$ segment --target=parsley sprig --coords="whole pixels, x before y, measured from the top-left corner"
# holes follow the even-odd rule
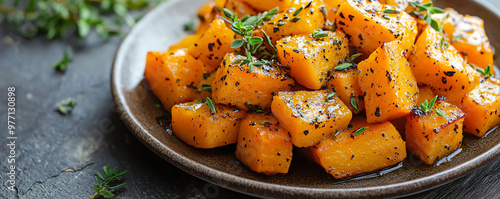
[[[279,8],[277,7],[271,10],[260,14],[256,16],[250,16],[248,15],[238,20],[238,14],[231,11],[225,8],[223,9],[224,15],[228,18],[220,17],[224,20],[231,25],[231,30],[243,38],[234,40],[231,44],[231,48],[236,49],[244,47],[246,58],[244,59],[238,59],[232,62],[232,64],[240,63],[240,65],[248,65],[250,72],[253,72],[254,66],[260,67],[268,62],[262,60],[258,60],[254,61],[252,55],[257,53],[257,52],[265,40],[261,37],[253,36],[253,31],[265,21],[271,19],[275,15]],[[268,42],[275,51],[277,50],[272,44],[271,40],[267,33],[263,32]]]
[[[439,116],[443,117],[446,117],[446,113],[441,110],[437,109],[438,108],[433,108],[436,101],[438,97],[439,96],[435,96],[429,103],[426,99],[420,106],[420,108],[424,113],[428,113],[433,112],[433,109]]]
[[[96,171],[95,176],[94,175],[97,185],[93,186],[95,190],[94,194],[90,196],[90,199],[97,198],[95,197],[101,196],[105,198],[110,198],[115,196],[114,194],[110,192],[112,190],[123,186],[127,183],[122,183],[114,186],[110,186],[111,183],[122,181],[119,177],[127,173],[127,170],[120,172],[117,167],[113,168],[110,166],[105,166],[104,165],[103,170],[106,175],[106,179],[103,175],[102,176],[100,172]],[[99,181],[103,181],[102,183]]]

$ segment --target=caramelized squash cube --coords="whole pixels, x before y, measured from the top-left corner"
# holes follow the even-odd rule
[[[285,129],[289,131],[291,135],[293,144],[298,147],[308,147],[316,145],[325,138],[331,135],[336,131],[346,128],[352,117],[352,113],[347,106],[343,104],[337,96],[331,97],[330,92],[322,90],[323,91],[308,91],[286,92],[281,92],[274,96],[271,107],[273,113]]]
[[[475,89],[470,93],[463,98],[460,107],[465,114],[464,129],[465,132],[475,135],[479,137],[483,137],[489,130],[499,125],[500,125],[500,81],[496,79],[488,78]]]
[[[479,76],[475,70],[467,64],[465,62],[463,58],[459,55],[457,50],[452,46],[442,49],[440,44],[443,37],[436,31],[433,28],[427,27],[418,39],[409,60],[414,74],[419,84],[424,84],[432,87],[434,93],[441,96],[445,96],[450,103],[455,104],[459,104],[463,96],[476,88],[479,83]]]
[[[197,15],[197,17],[199,20],[199,25],[196,31],[196,34],[202,34],[204,33],[215,18],[215,11],[214,9],[216,5],[216,2],[214,1],[208,1],[208,2],[203,5],[203,6],[199,8]]]
[[[295,84],[294,80],[288,77],[285,72],[281,70],[277,67],[269,64],[259,67],[254,66],[251,73],[249,66],[238,63],[233,64],[234,61],[240,59],[245,59],[246,57],[239,55],[231,54],[227,54],[224,59],[220,67],[216,72],[214,81],[212,85],[213,98],[216,103],[224,104],[230,106],[235,106],[243,110],[248,110],[248,106],[256,107],[260,107],[264,110],[268,110],[270,108],[273,95],[278,93],[280,91],[290,91]]]
[[[222,105],[215,104],[216,113],[213,115],[206,103],[207,102],[199,101],[197,102],[193,102],[177,104],[172,108],[172,130],[176,136],[187,144],[194,147],[208,149],[236,143],[238,138],[238,134],[240,127],[241,119],[245,117],[245,112],[234,108]]]
[[[327,37],[315,38],[311,35],[297,35],[290,37],[286,37],[278,41],[276,46],[280,63],[284,66],[290,66],[290,75],[295,78],[298,83],[310,89],[319,89],[326,84],[329,71],[339,64],[339,62],[345,59],[349,54],[348,42],[346,37],[342,32],[338,31],[337,32],[325,31],[328,35]]]
[[[378,124],[372,124],[366,123],[366,117],[359,116],[350,121],[353,128],[341,131],[334,137],[328,137],[316,146],[310,147],[311,153],[315,161],[320,165],[330,174],[337,179],[349,177],[364,173],[375,171],[398,163],[402,161],[406,158],[406,148],[405,143],[398,132],[390,122],[386,122]],[[363,127],[365,129],[362,133],[356,134],[357,130],[359,133]]]
[[[259,13],[247,3],[243,0],[215,0],[216,7],[216,11],[219,11],[219,15],[221,16],[225,16],[223,12],[223,8],[225,8],[229,10],[234,13],[238,14],[238,18],[241,18],[248,15],[256,15]]]
[[[185,37],[180,41],[176,44],[169,47],[169,51],[171,51],[179,49],[186,49],[188,48],[195,43],[200,36],[200,35],[195,34],[193,35],[187,36]]]
[[[263,29],[271,39],[273,44],[274,44],[279,40],[284,37],[298,35],[308,35],[313,33],[314,31],[322,28],[325,22],[324,16],[321,9],[322,4],[322,0],[314,0],[310,1],[307,1],[307,3],[302,3],[294,4],[289,8],[285,10],[280,7],[282,12],[273,17],[272,19],[264,23],[261,27],[262,31]],[[294,17],[294,13],[303,6],[303,10]],[[262,32],[257,35],[259,36],[263,37]]]
[[[365,109],[365,105],[363,97],[363,91],[361,91],[358,81],[358,71],[352,68],[351,68],[340,71],[334,71],[332,75],[329,79],[327,83],[327,87],[333,91],[335,91],[344,104],[348,106],[351,111],[355,114],[357,114],[361,112]],[[357,104],[357,109],[353,106]]]
[[[230,45],[234,40],[236,35],[233,31],[226,27],[225,22],[221,19],[215,19],[205,32],[198,38],[194,44],[189,47],[188,52],[193,57],[202,61],[207,67],[207,72],[211,72],[216,70],[219,66],[223,59],[225,54],[228,53],[234,52]]]
[[[144,74],[145,78],[148,82],[152,91],[161,102],[164,108],[169,111],[175,104],[192,101],[193,100],[210,96],[210,92],[203,91],[197,92],[197,87],[203,79],[204,64],[200,61],[195,59],[186,53],[184,49],[177,49],[165,53],[157,52],[148,52],[146,60],[146,68]]]
[[[287,173],[289,169],[293,155],[292,153],[293,145],[290,136],[287,131],[280,126],[278,120],[272,115],[260,113],[249,113],[241,123],[236,152],[236,157],[253,171],[267,175],[274,175],[278,173]]]
[[[409,64],[404,55],[406,51],[401,48],[399,41],[392,41],[381,46],[367,59],[358,64],[359,75],[358,82],[362,91],[365,93],[364,96],[366,115],[369,123],[383,122],[408,115],[418,99],[418,95],[414,95],[418,90],[417,83],[411,71]]]
[[[401,47],[406,50],[411,50],[417,35],[417,25],[415,19],[405,12],[399,12],[391,14],[382,12],[388,7],[381,4],[377,1],[367,1],[347,0],[341,4],[337,12],[336,19],[337,27],[347,35],[351,45],[355,47],[361,52],[365,58],[367,57],[380,46],[384,43],[396,40],[401,41]]]
[[[406,130],[405,135],[408,149],[427,164],[432,165],[438,160],[453,152],[461,146],[463,137],[462,132],[464,119],[465,115],[459,108],[444,101],[437,100],[434,107],[444,112],[446,115],[445,117],[439,116],[434,110],[431,112],[425,113],[420,110],[416,109],[406,118]]]

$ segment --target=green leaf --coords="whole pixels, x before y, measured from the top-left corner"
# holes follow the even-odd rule
[[[336,93],[334,92],[330,93],[329,93],[326,98],[327,101],[332,98],[336,96]]]
[[[99,196],[100,195],[106,198],[111,198],[115,196],[114,194],[108,191],[103,190],[99,192]]]
[[[434,111],[440,116],[446,118],[446,113],[443,111],[439,109],[434,108]]]
[[[68,66],[72,61],[71,54],[71,48],[69,47],[67,47],[65,51],[65,53],[63,59],[53,64],[53,66],[55,69],[63,72],[66,71],[66,70]]]
[[[303,7],[300,7],[300,8],[296,10],[293,14],[294,17],[298,15],[303,9]]]
[[[351,98],[350,102],[353,107],[356,111],[359,111],[359,108],[357,100],[353,98]]]
[[[296,17],[294,18],[291,20],[289,20],[293,23],[294,23],[300,20],[302,18],[300,17]]]
[[[320,30],[315,30],[312,35],[314,39],[315,38],[319,38],[326,37],[328,36],[328,33]]]
[[[380,16],[385,19],[390,20],[390,17],[386,14],[385,13]]]
[[[195,24],[193,20],[190,21],[184,24],[184,30],[187,31],[194,31],[194,26]]]
[[[357,129],[354,133],[354,135],[358,135],[363,133],[366,129],[366,127],[361,128]]]
[[[446,12],[442,9],[438,7],[433,7],[431,8],[430,9],[430,13],[432,14],[442,13]]]
[[[325,19],[327,18],[327,12],[325,6],[323,6],[322,5],[321,10]]]
[[[87,21],[82,18],[80,19],[79,19],[77,23],[79,36],[83,38],[84,37],[85,37],[89,34],[90,30],[90,26]]]
[[[259,123],[262,125],[267,125],[271,123],[268,121],[263,121]]]
[[[234,40],[231,44],[231,48],[235,49],[240,48],[243,46],[245,42],[243,42],[245,41],[241,39],[238,39]]]
[[[264,35],[266,39],[267,40],[269,45],[272,47],[275,52],[277,52],[277,51],[276,47],[272,44],[272,40],[271,39],[266,32],[262,29],[261,30],[261,31]]]
[[[389,14],[394,14],[399,12],[393,9],[386,9],[384,10],[383,11],[383,12]]]
[[[229,9],[225,8],[223,10],[225,16],[230,19],[233,19],[233,14]]]
[[[249,42],[252,44],[257,45],[262,43],[263,41],[264,40],[260,37],[251,37],[250,39],[249,37]]]
[[[346,62],[352,63],[355,62],[353,61],[364,54],[362,53],[358,53],[356,54],[355,54],[346,59]]]
[[[260,67],[266,64],[266,61],[256,61],[258,62],[253,62],[253,65],[259,67]]]
[[[213,100],[208,97],[207,97],[205,101],[210,110],[212,114],[216,114],[216,110],[215,105],[213,101]]]
[[[441,27],[436,20],[432,19],[431,18],[431,22],[430,24],[432,28],[441,33],[442,33],[442,31]]]
[[[334,70],[337,70],[338,71],[346,69],[352,66],[352,63],[343,63],[339,65],[335,67],[334,66]]]
[[[483,75],[488,78],[489,77],[493,74],[491,74],[491,68],[489,64],[485,69],[477,68],[476,67],[476,71],[477,71]]]
[[[120,184],[119,184],[115,186],[109,187],[110,190],[118,188],[123,186],[127,184],[126,183],[122,183]]]
[[[429,111],[434,105],[438,97],[439,96],[435,96],[429,103],[428,108]]]
[[[101,180],[105,181],[105,178],[97,171],[96,170],[96,174]]]
[[[212,90],[211,85],[207,84],[203,84],[202,86],[202,90],[205,91],[212,92]]]

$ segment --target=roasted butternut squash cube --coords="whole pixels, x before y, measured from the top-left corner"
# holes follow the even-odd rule
[[[241,18],[248,15],[257,15],[258,13],[256,10],[249,5],[243,0],[215,0],[216,6],[216,11],[220,11],[218,12],[220,16],[224,16],[223,12],[223,8],[225,8],[233,12],[234,13],[238,14],[238,18]]]
[[[388,43],[385,43],[366,59],[358,64],[359,75],[358,82],[364,94],[365,107],[367,119],[369,123],[382,122],[401,117],[409,114],[412,108],[416,103],[418,99],[418,95],[413,95],[418,92],[417,82],[411,71],[409,64],[404,55],[406,51],[402,49],[399,41],[393,41]]]
[[[289,131],[292,138],[292,143],[298,147],[309,147],[317,144],[326,137],[330,136],[336,131],[346,128],[352,117],[352,113],[347,106],[343,104],[341,100],[327,91],[324,90],[320,91],[308,91],[286,92],[281,92],[274,96],[271,107],[273,113],[285,129]]]
[[[344,32],[349,40],[351,45],[357,48],[363,55],[366,58],[374,51],[385,42],[389,42],[395,40],[401,41],[401,48],[411,50],[417,35],[417,25],[415,19],[405,12],[399,12],[391,14],[382,12],[390,6],[380,4],[378,1],[367,1],[347,0],[341,4],[337,12],[336,19],[337,27]]]
[[[455,104],[459,104],[463,96],[473,90],[479,83],[479,76],[475,70],[467,64],[465,62],[463,58],[459,55],[457,50],[452,46],[441,45],[443,38],[443,36],[432,28],[431,27],[427,27],[418,39],[409,60],[414,75],[418,83],[427,85],[432,87],[433,93],[441,96],[445,96],[450,103]]]
[[[405,135],[408,149],[427,164],[429,165],[433,164],[438,160],[453,152],[461,146],[463,137],[462,133],[463,123],[465,115],[459,108],[444,101],[437,100],[434,107],[444,112],[447,115],[444,117],[440,116],[434,111],[425,113],[418,109],[414,109],[411,114],[406,117],[406,130]]]
[[[272,114],[254,113],[249,113],[241,123],[236,152],[236,157],[253,171],[267,175],[274,175],[278,173],[287,173],[289,169],[293,155],[292,153],[293,145],[290,136],[287,131],[280,126],[278,121]]]
[[[318,38],[314,38],[313,35],[297,35],[289,37],[286,37],[278,41],[276,46],[280,63],[284,66],[290,66],[290,75],[300,84],[310,89],[319,89],[326,84],[329,71],[331,70],[349,55],[349,50],[347,38],[342,32],[338,31],[337,32],[325,31],[329,36]]]
[[[322,28],[325,22],[324,16],[321,10],[322,2],[321,0],[315,0],[311,1],[307,1],[307,3],[300,3],[294,4],[289,8],[285,10],[281,8],[282,12],[273,17],[272,19],[263,23],[260,29],[264,30],[271,39],[273,44],[282,38],[287,36],[302,35],[307,35],[313,33],[314,31]],[[302,7],[303,9],[298,14],[294,16],[295,12]],[[259,30],[257,36],[264,38],[263,34]]]
[[[164,108],[169,111],[175,104],[179,103],[188,102],[200,98],[210,96],[210,92],[202,91],[197,92],[197,87],[203,78],[204,64],[200,61],[195,59],[186,53],[184,49],[179,49],[175,50],[172,50],[165,53],[157,52],[148,52],[146,60],[146,67],[144,75],[150,86],[152,91],[161,102]]]
[[[366,123],[366,118],[357,116],[351,122],[353,128],[344,130],[333,137],[328,137],[317,145],[309,148],[314,159],[320,165],[330,174],[337,179],[349,177],[364,173],[375,171],[398,163],[402,161],[406,158],[406,148],[405,143],[398,132],[390,122],[386,122],[378,124],[372,124]],[[362,133],[358,133],[363,129]]]
[[[216,113],[213,115],[205,101],[201,101],[177,104],[172,109],[172,130],[176,136],[187,144],[194,147],[208,149],[236,143],[238,138],[238,134],[240,127],[241,120],[246,115],[245,111],[241,111],[235,108],[217,104],[215,105]]]
[[[215,19],[205,32],[198,38],[194,44],[189,47],[188,53],[196,59],[198,59],[205,63],[208,72],[215,71],[219,66],[223,59],[225,54],[228,53],[234,52],[230,45],[235,39],[235,34],[233,31],[226,27],[225,22],[221,19]]]
[[[216,3],[215,1],[209,1],[206,3],[198,10],[197,17],[199,19],[199,23],[198,27],[196,31],[196,34],[202,34],[204,33],[215,18],[215,10],[214,10]]]
[[[248,0],[241,0],[243,1],[250,5],[252,7],[256,9],[261,12],[270,10],[276,7],[279,7],[279,10],[283,10],[288,8],[291,5],[292,1],[292,0]]]
[[[176,44],[169,47],[169,51],[180,49],[186,49],[193,45],[200,36],[200,35],[195,34],[193,35],[187,36],[185,37],[180,41]]]
[[[483,137],[489,130],[499,125],[500,125],[500,81],[496,79],[488,78],[475,89],[470,93],[463,98],[460,107],[465,114],[464,129],[465,132],[475,135],[479,137]]]
[[[216,103],[224,104],[230,106],[235,106],[243,110],[248,110],[248,107],[259,107],[264,110],[269,110],[273,96],[280,91],[289,91],[295,84],[294,80],[288,77],[285,72],[281,70],[276,66],[269,64],[259,67],[254,66],[251,73],[249,66],[238,63],[233,64],[234,61],[240,59],[245,59],[246,57],[234,54],[227,54],[219,69],[216,72],[214,81],[212,85],[213,98]]]
[[[350,68],[340,71],[333,71],[327,83],[327,87],[333,91],[335,91],[344,104],[348,106],[351,111],[355,114],[357,114],[363,111],[365,107],[363,96],[363,91],[361,91],[358,81],[358,72],[355,68]],[[353,107],[356,106],[357,108]]]
[[[464,58],[467,62],[484,69],[488,66],[493,66],[493,51],[489,40],[484,29],[484,21],[480,18],[475,16],[465,15],[466,16],[460,14],[451,8],[445,8],[446,13],[437,14],[433,15],[433,19],[436,19],[439,23],[443,22],[443,30],[445,35],[451,43]]]

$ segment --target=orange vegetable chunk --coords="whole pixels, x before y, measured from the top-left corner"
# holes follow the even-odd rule
[[[197,148],[203,148],[205,149],[218,147],[236,143],[237,141],[241,120],[245,115],[246,113],[235,108],[222,105],[215,105],[216,113],[213,115],[210,109],[205,102],[192,102],[177,104],[172,108],[172,130],[176,136],[187,144]]]
[[[500,81],[496,79],[488,78],[475,89],[470,93],[463,98],[460,107],[465,114],[464,129],[465,132],[475,135],[479,137],[483,137],[489,130],[499,125],[500,125]]]
[[[223,8],[225,8],[229,10],[234,13],[238,14],[238,18],[241,18],[248,15],[257,15],[258,13],[256,10],[249,5],[243,0],[215,0],[216,6],[216,10],[219,11],[219,15],[221,16],[225,16],[223,12]]]
[[[148,52],[146,60],[146,67],[144,75],[150,86],[152,91],[161,102],[163,106],[166,110],[170,110],[175,104],[192,101],[193,100],[210,96],[210,92],[204,91],[200,92],[196,92],[197,87],[203,79],[204,64],[200,61],[195,59],[186,53],[184,49],[178,49],[176,50],[172,50],[165,53],[157,52]]]
[[[214,9],[216,5],[216,2],[214,1],[208,1],[208,2],[203,5],[203,6],[199,8],[197,15],[197,19],[198,18],[200,22],[198,27],[196,31],[196,34],[201,34],[206,31],[210,24],[214,19],[215,17],[215,13]]]
[[[267,11],[272,9],[276,7],[279,7],[279,10],[283,10],[288,8],[291,4],[293,0],[249,0],[241,0],[247,3],[252,7],[262,12],[263,11]]]
[[[459,104],[463,96],[473,90],[479,83],[479,76],[475,70],[466,63],[453,46],[445,47],[442,49],[440,44],[443,37],[436,31],[433,28],[427,27],[418,39],[409,60],[412,68],[413,73],[419,84],[424,84],[432,87],[435,94],[446,97],[448,101],[454,104]]]
[[[236,152],[236,157],[253,171],[267,175],[274,175],[278,173],[287,173],[291,164],[293,144],[289,135],[288,132],[279,125],[279,121],[272,115],[260,113],[251,113],[246,116],[241,123]]]
[[[342,32],[338,31],[337,32],[325,31],[328,35],[327,37],[313,38],[313,35],[297,35],[290,37],[286,37],[278,41],[276,46],[280,63],[284,66],[290,66],[290,75],[295,78],[298,83],[310,89],[319,89],[325,85],[327,81],[328,72],[338,65],[340,61],[344,60],[349,54],[348,42],[346,37]]]
[[[198,38],[194,44],[189,47],[188,52],[190,55],[206,64],[208,72],[215,71],[219,66],[223,59],[225,54],[228,53],[235,52],[230,46],[235,38],[235,34],[233,31],[226,27],[225,22],[221,19],[215,19],[205,32]]]
[[[433,164],[438,160],[453,152],[461,146],[463,137],[462,132],[464,119],[465,115],[459,108],[444,101],[437,100],[434,106],[434,108],[441,110],[446,114],[446,117],[439,116],[434,110],[431,112],[425,113],[420,110],[415,109],[406,119],[406,130],[405,135],[408,149],[427,164],[429,165]]]
[[[366,118],[362,116],[357,116],[351,122],[353,128],[344,130],[340,132],[334,137],[328,137],[316,146],[310,147],[311,153],[315,161],[319,164],[330,174],[337,179],[349,177],[364,173],[375,171],[398,163],[402,161],[406,158],[406,148],[405,143],[398,132],[390,122],[386,122],[378,124],[372,124],[366,123]],[[361,133],[356,136],[356,131],[363,128],[366,129]]]
[[[273,44],[280,39],[287,36],[302,35],[307,35],[313,33],[314,31],[322,28],[325,22],[324,16],[321,10],[322,2],[321,0],[315,0],[311,1],[307,1],[307,3],[299,3],[291,5],[291,7],[285,10],[284,9],[280,9],[281,12],[275,16],[270,20],[264,23],[261,27],[262,31],[263,29],[271,39]],[[303,6],[303,10],[294,17],[294,12],[301,8]],[[259,30],[259,34],[256,35],[264,38],[263,34]]]
[[[289,91],[295,84],[294,80],[288,77],[285,73],[275,66],[269,64],[259,67],[254,66],[252,73],[247,65],[240,65],[240,63],[231,64],[234,61],[240,59],[245,59],[246,57],[239,55],[231,54],[227,54],[219,69],[216,72],[212,88],[214,102],[231,106],[235,106],[243,110],[249,110],[248,106],[259,107],[265,110],[270,108],[273,95],[278,93],[280,91]]]
[[[363,96],[363,91],[361,91],[358,81],[358,71],[352,68],[350,68],[340,71],[333,71],[332,74],[327,83],[327,87],[333,91],[335,91],[344,104],[346,104],[353,113],[357,114],[363,111],[365,107]],[[353,105],[353,99],[358,106],[358,110],[355,109]]]
[[[341,100],[335,96],[327,99],[329,92],[323,90],[321,91],[308,91],[286,92],[281,92],[274,96],[271,107],[272,111],[282,126],[290,132],[293,144],[298,147],[309,147],[317,144],[326,137],[331,135],[338,130],[345,129],[352,117],[352,113],[347,106],[343,104]]]
[[[337,12],[336,19],[337,27],[344,32],[349,40],[351,45],[357,48],[363,55],[366,58],[374,51],[385,42],[389,42],[395,40],[401,41],[401,48],[410,50],[416,38],[417,32],[417,25],[415,19],[405,12],[399,12],[390,14],[382,12],[386,9],[395,9],[392,7],[383,5],[377,1],[368,1],[346,0],[340,6]]]
[[[392,41],[381,46],[367,59],[358,64],[359,75],[358,82],[362,91],[365,93],[364,97],[367,120],[369,123],[382,122],[401,117],[409,114],[412,108],[416,103],[418,99],[418,95],[414,95],[418,90],[417,83],[411,71],[409,64],[404,55],[406,51],[401,48],[399,41]]]

